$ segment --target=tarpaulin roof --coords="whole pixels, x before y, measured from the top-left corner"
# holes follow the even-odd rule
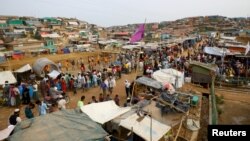
[[[122,108],[117,106],[114,101],[105,101],[107,102],[102,102],[89,104],[84,106],[81,108],[82,112],[86,113],[91,119],[101,124],[105,124],[104,123],[109,121],[124,113],[129,111],[131,109],[130,107]]]
[[[13,125],[8,126],[7,128],[0,131],[0,139],[1,141],[8,138],[11,132],[14,130],[15,126]]]
[[[132,50],[135,49],[140,49],[142,47],[139,45],[126,45],[121,48],[126,49]]]
[[[212,70],[212,71],[216,72],[217,65],[213,64],[207,64],[196,61],[191,61],[189,62],[190,66],[198,66],[204,68],[208,70]]]
[[[129,130],[131,130],[131,128],[133,128],[133,132],[135,133],[144,139],[148,141],[150,140],[150,124],[151,120],[149,116],[145,116],[143,120],[139,122],[139,121],[136,120],[140,117],[136,114],[134,114],[123,120],[121,120],[120,125],[121,126]],[[153,119],[152,120],[152,141],[157,141],[163,137],[171,128],[170,126],[163,124]]]
[[[53,34],[41,34],[41,37],[46,38],[46,37],[53,38],[57,38],[62,37],[60,35],[56,33],[51,33]]]
[[[162,88],[162,84],[159,82],[153,79],[146,77],[142,76],[144,77],[141,77],[135,80],[135,82],[143,84],[147,86],[149,86],[157,89],[161,89]]]
[[[54,70],[48,74],[48,76],[54,79],[57,78],[58,74],[59,76],[60,74],[61,73],[55,70]]]
[[[224,48],[224,49],[216,47],[205,47],[203,51],[208,54],[219,56],[232,55],[232,54],[228,49]]]
[[[3,71],[1,72],[0,73],[0,85],[1,85],[5,84],[5,81],[8,81],[9,84],[13,84],[17,82],[15,77],[14,76],[11,71]]]
[[[87,140],[85,141],[94,140],[103,140],[106,135],[107,135],[106,131],[102,129],[102,127],[95,122],[90,119],[87,115],[76,110],[71,109],[73,110],[64,110],[56,112],[42,116],[36,117],[32,119],[28,119],[23,121],[15,127],[14,134],[9,137],[11,141],[28,141],[32,140],[41,141],[74,141]]]
[[[28,64],[25,65],[15,71],[17,73],[21,73],[31,70],[33,68]]]

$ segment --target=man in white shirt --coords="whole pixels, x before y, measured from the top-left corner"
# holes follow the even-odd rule
[[[131,85],[127,79],[125,82],[125,88],[127,97],[131,96],[130,95],[130,85]]]

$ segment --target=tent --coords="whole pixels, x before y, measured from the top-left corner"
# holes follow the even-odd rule
[[[58,71],[54,70],[48,74],[48,76],[54,79],[58,77],[59,74],[60,76],[60,73]]]
[[[0,72],[0,85],[4,85],[6,80],[7,82],[8,80],[9,84],[13,84],[17,82],[15,77],[14,76],[11,71],[4,71]]]
[[[13,125],[9,125],[7,128],[0,131],[0,139],[1,141],[8,138],[12,131],[14,130],[15,126]]]
[[[132,108],[128,107],[122,108],[117,106],[114,101],[105,101],[107,102],[94,103],[86,105],[81,108],[82,112],[86,113],[91,119],[98,123],[103,124],[129,111]]]
[[[146,85],[147,86],[152,87],[156,89],[161,89],[162,88],[162,84],[159,82],[153,79],[146,77],[142,76],[144,77],[141,77],[135,80],[135,82]]]
[[[50,71],[56,70],[59,71],[59,69],[57,65],[53,62],[50,60],[46,58],[41,58],[37,60],[36,61],[33,65],[33,69],[36,74],[41,77],[45,76],[44,75],[44,68],[47,64],[50,68]]]
[[[55,140],[62,141],[66,141],[89,140],[103,140],[106,135],[107,135],[106,131],[103,130],[102,127],[95,122],[90,119],[86,114],[78,112],[78,110],[70,109],[72,110],[64,110],[56,112],[42,116],[36,117],[32,119],[28,119],[21,122],[20,124],[16,125],[14,132],[9,138],[10,141],[27,141],[31,140],[42,141],[50,141]]]
[[[170,83],[175,85],[176,88],[181,88],[184,83],[184,73],[181,72],[171,68],[169,69],[164,69],[156,71],[153,73],[152,77],[158,81],[163,83],[165,85],[166,83]]]
[[[1,52],[0,53],[0,63],[4,63],[6,60],[5,54]]]
[[[32,69],[32,67],[28,64],[25,65],[13,72],[20,73],[26,72]]]
[[[152,141],[157,141],[163,137],[171,128],[170,126],[163,124],[155,120],[150,118],[149,116],[145,116],[143,120],[141,121],[136,121],[140,118],[139,117],[136,113],[134,114],[133,114],[127,118],[123,120],[121,120],[120,125],[121,126],[129,130],[131,130],[133,127],[133,132],[135,133],[144,139],[149,141],[150,139],[150,130],[151,126],[150,125],[152,119]]]

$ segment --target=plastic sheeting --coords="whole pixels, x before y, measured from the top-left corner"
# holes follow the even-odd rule
[[[122,108],[118,107],[115,103],[114,101],[105,101],[107,102],[94,103],[86,105],[81,108],[81,111],[85,113],[93,120],[98,123],[103,124],[123,114],[127,112],[131,109],[130,107]]]
[[[232,55],[232,54],[229,50],[224,48],[224,49],[216,47],[206,47],[203,49],[204,53],[205,53],[218,56]]]
[[[135,82],[146,85],[147,86],[153,87],[153,88],[157,89],[161,89],[162,88],[162,84],[159,82],[153,79],[146,77],[141,77],[137,79],[136,78]]]
[[[9,84],[13,84],[17,82],[16,78],[14,76],[11,71],[3,71],[1,72],[0,73],[0,85],[4,85],[6,80],[7,81],[8,81]]]
[[[60,74],[58,71],[54,70],[47,75],[53,79],[57,78],[59,76],[57,75],[61,75]]]
[[[123,46],[122,49],[126,49],[131,50],[136,49],[140,49],[142,47],[139,45],[125,45],[127,46]]]
[[[158,81],[163,83],[164,86],[167,83],[175,84],[173,85],[177,88],[178,88],[182,87],[184,83],[184,73],[181,72],[171,68],[169,69],[165,69],[159,70],[153,73],[152,77]]]
[[[15,71],[17,73],[21,73],[31,70],[33,68],[28,64],[24,65],[24,66],[20,68]]]
[[[50,71],[55,70],[59,71],[59,69],[57,65],[53,62],[50,60],[46,58],[41,58],[37,60],[36,61],[33,65],[33,69],[36,74],[41,77],[43,77],[44,73],[43,72],[45,66],[48,65],[50,66]]]
[[[0,131],[0,139],[1,141],[8,138],[11,132],[14,130],[15,126],[13,125],[8,126],[6,129]]]
[[[121,120],[120,125],[121,126],[129,130],[131,130],[131,128],[133,128],[133,132],[137,134],[139,136],[148,141],[150,141],[150,133],[151,125],[150,127],[151,119],[151,118],[147,116],[143,117],[145,118],[139,122],[139,121],[136,120],[140,117],[136,114],[134,114],[123,120]],[[153,119],[152,120],[152,141],[157,141],[163,137],[171,128],[170,126],[163,124]]]
[[[102,127],[95,122],[90,119],[87,115],[83,113],[77,112],[77,110],[63,110],[61,111],[60,111],[45,115],[22,121],[20,124],[16,125],[13,135],[9,137],[10,141],[28,141],[32,140],[41,141],[54,141],[56,140],[61,141],[65,141],[94,140],[103,140],[106,135],[107,135],[106,131],[102,129]]]

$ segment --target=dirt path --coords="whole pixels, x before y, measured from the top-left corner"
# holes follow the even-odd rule
[[[11,60],[7,61],[4,63],[0,64],[0,68],[4,68],[12,70],[14,69],[14,70],[19,68],[27,64],[28,64],[32,65],[37,59],[45,57],[55,62],[68,60],[71,59],[76,59],[80,58],[87,59],[88,56],[95,56],[101,53],[101,51],[98,51],[94,52],[82,52],[78,53],[62,54],[56,54],[40,55],[36,57],[26,57],[20,60]]]

